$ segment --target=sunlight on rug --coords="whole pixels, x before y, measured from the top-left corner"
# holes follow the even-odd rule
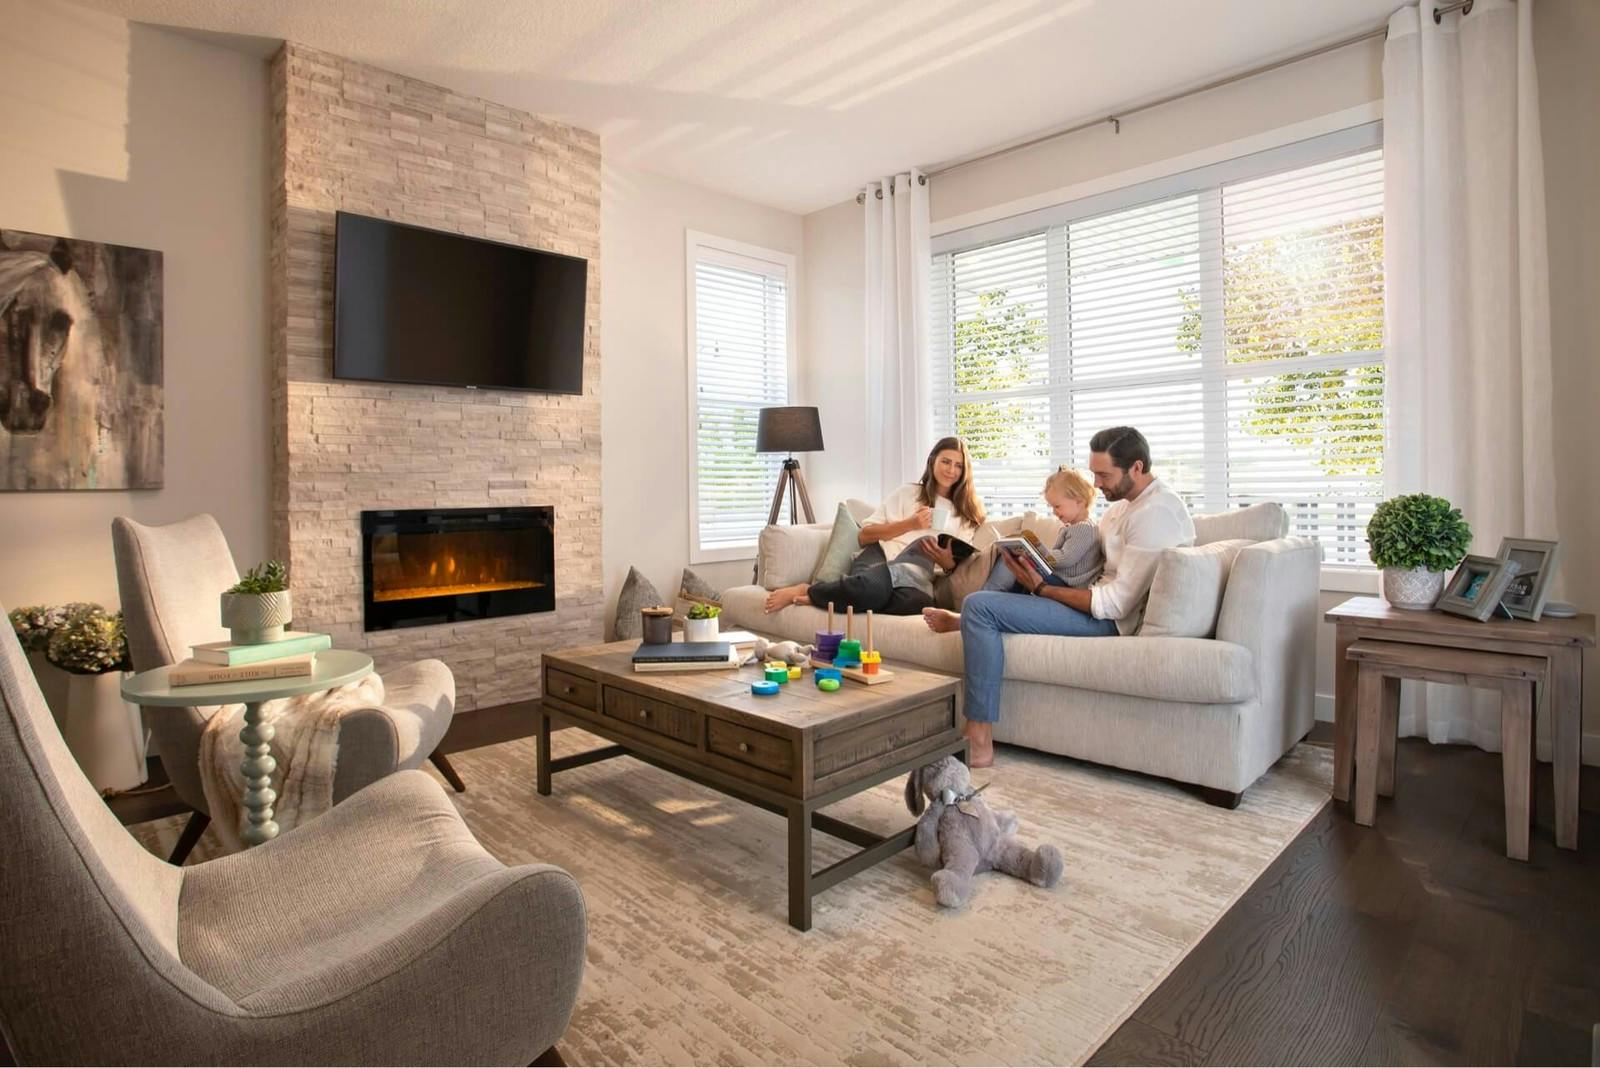
[[[534,791],[535,742],[525,739],[451,755],[469,791],[451,795],[486,848],[507,863],[550,862],[566,867],[584,888],[589,920],[588,964],[574,1018],[559,1048],[571,1064],[1002,1064],[1083,1062],[1123,1022],[1329,799],[1331,750],[1302,744],[1271,769],[1231,812],[1212,807],[1173,784],[1004,746],[994,768],[974,775],[995,808],[1018,810],[1024,842],[1054,842],[1067,858],[1065,879],[1051,892],[993,873],[980,877],[970,906],[956,913],[935,906],[927,874],[908,851],[816,897],[813,930],[803,934],[787,926],[786,829],[782,819],[627,758],[557,774],[549,799]],[[902,778],[832,807],[830,813],[885,833],[908,825]],[[181,818],[140,826],[140,839],[164,855],[181,829]],[[819,870],[855,849],[819,833],[813,850]],[[554,738],[557,755],[600,745],[595,737],[567,729]],[[208,832],[191,864],[215,848]]]

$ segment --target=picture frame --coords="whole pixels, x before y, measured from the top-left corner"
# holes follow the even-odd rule
[[[1518,563],[1519,568],[1502,597],[1502,603],[1512,617],[1536,622],[1541,618],[1551,581],[1559,562],[1559,543],[1555,541],[1507,537],[1502,539],[1497,555],[1498,559],[1509,559]]]
[[[1463,560],[1447,584],[1436,605],[1439,610],[1471,618],[1479,622],[1487,621],[1497,610],[1501,610],[1501,599],[1520,566],[1516,560],[1468,554]]]

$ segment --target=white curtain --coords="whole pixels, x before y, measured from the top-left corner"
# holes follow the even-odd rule
[[[1449,13],[1436,25],[1431,0],[1392,15],[1384,57],[1385,238],[1386,318],[1390,436],[1386,467],[1390,493],[1423,491],[1446,497],[1461,509],[1474,534],[1472,551],[1493,556],[1503,535],[1556,539],[1551,425],[1552,395],[1543,163],[1532,37],[1533,0],[1477,0],[1470,14]],[[1497,702],[1482,695],[1430,684],[1406,687],[1400,733],[1423,735],[1435,742],[1467,742],[1499,750]],[[1546,748],[1548,731],[1541,725],[1540,749]]]
[[[931,259],[928,192],[923,175],[915,170],[867,185],[863,199],[865,215],[865,338],[868,434],[865,467],[871,499],[880,500],[896,486],[920,477],[931,439],[932,411],[928,338],[928,300]]]

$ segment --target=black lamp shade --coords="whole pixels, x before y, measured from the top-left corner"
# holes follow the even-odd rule
[[[824,447],[817,408],[807,406],[763,407],[759,414],[756,448],[757,453],[822,451]]]

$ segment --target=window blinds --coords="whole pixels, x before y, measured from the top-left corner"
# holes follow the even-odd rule
[[[1037,507],[1043,479],[1058,461],[1086,467],[1089,438],[1102,427],[1133,424],[1150,439],[1155,470],[1198,511],[1217,511],[1272,499],[1290,511],[1291,532],[1321,539],[1328,564],[1368,565],[1364,526],[1382,492],[1383,410],[1382,149],[1370,148],[1229,180],[1200,183],[1155,199],[1059,219],[1020,235],[935,255],[933,274],[935,423],[941,431],[968,437],[980,493],[997,516]]]
[[[787,268],[700,247],[694,265],[695,295],[694,306],[695,536],[700,557],[750,554],[765,523],[783,456],[755,454],[759,409],[787,404],[789,378]]]

